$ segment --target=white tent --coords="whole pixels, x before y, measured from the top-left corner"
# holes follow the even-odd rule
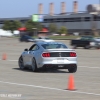
[[[6,31],[2,29],[0,29],[0,36],[4,36],[9,37],[13,36],[13,32],[12,34],[11,31]]]

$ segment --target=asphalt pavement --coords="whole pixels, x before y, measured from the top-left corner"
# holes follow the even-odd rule
[[[18,58],[25,48],[29,48],[33,43],[31,43],[19,42],[17,38],[7,38],[1,37],[0,40],[0,58],[1,56],[0,63],[0,100],[17,100],[15,99],[24,100],[100,100],[100,49],[89,49],[91,50],[80,48],[76,49],[76,51],[78,58],[78,69],[76,73],[70,74],[67,69],[54,70],[50,70],[37,72],[33,72],[30,70],[25,70],[23,71],[19,69],[18,62]],[[74,86],[75,90],[69,91],[68,88],[69,76],[72,75],[73,75],[74,79]],[[71,48],[69,44],[70,44],[70,40],[57,40],[57,41],[65,43],[67,46]],[[2,60],[3,56],[3,54],[6,54],[6,60]]]

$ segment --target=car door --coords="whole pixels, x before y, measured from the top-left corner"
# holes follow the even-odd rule
[[[22,41],[26,41],[26,36],[23,36]]]
[[[29,50],[25,50],[27,51],[24,51],[23,55],[24,65],[29,65],[28,62],[29,54]]]
[[[34,51],[36,48],[36,44],[32,45],[29,49],[30,50],[24,51],[23,59],[24,61],[24,65],[31,65],[32,58],[31,60],[32,57],[30,56],[33,56]]]
[[[28,62],[31,66],[32,62],[32,58],[34,57],[35,59],[38,54],[39,50],[39,46],[36,44],[34,44],[29,50]]]

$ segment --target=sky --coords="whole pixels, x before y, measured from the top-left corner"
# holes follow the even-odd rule
[[[66,12],[72,12],[73,10],[73,1],[76,1],[74,0],[0,0],[0,18],[7,18],[22,17],[29,17],[30,15],[38,13],[38,5],[39,3],[43,3],[44,9],[45,10],[43,10],[45,14],[48,14],[49,12],[49,3],[53,2],[55,7],[54,10],[55,13],[60,13],[61,6],[60,8],[61,2],[66,2]],[[81,11],[86,11],[86,6],[89,4],[98,4],[100,1],[100,0],[77,0],[78,2],[78,10]]]

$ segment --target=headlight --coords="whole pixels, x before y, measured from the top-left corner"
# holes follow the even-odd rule
[[[90,42],[91,47],[92,46],[95,46],[96,43],[94,42]]]

